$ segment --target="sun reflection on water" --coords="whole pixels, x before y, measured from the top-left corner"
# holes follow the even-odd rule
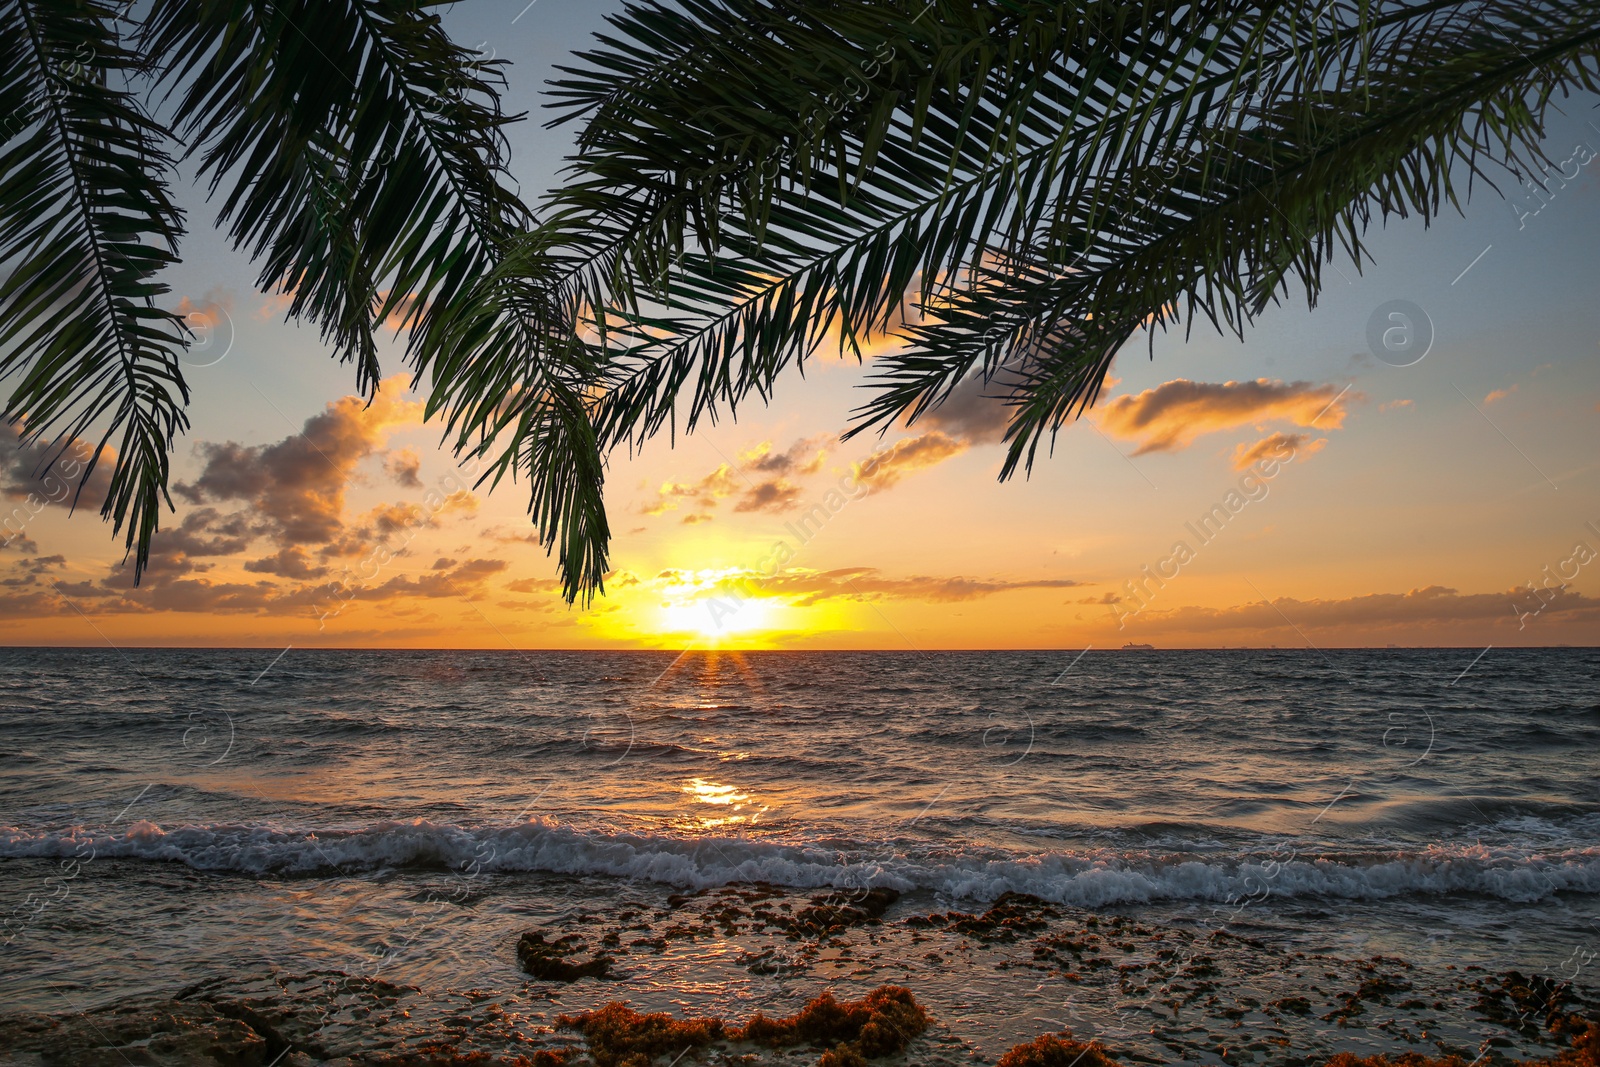
[[[719,783],[699,777],[686,780],[681,787],[681,791],[697,802],[715,806],[717,814],[706,813],[694,816],[695,824],[702,829],[755,824],[769,808],[752,802],[751,796],[733,785]]]

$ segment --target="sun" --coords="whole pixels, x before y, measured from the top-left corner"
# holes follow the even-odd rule
[[[660,629],[666,634],[694,634],[710,644],[769,628],[772,621],[772,605],[763,599],[708,596],[696,596],[666,601],[660,609]]]

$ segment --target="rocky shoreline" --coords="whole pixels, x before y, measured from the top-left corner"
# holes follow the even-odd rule
[[[850,1067],[998,1063],[1006,1067],[1100,1067],[1185,1061],[1257,1067],[1504,1067],[1516,1063],[1600,1067],[1600,997],[1571,981],[1450,964],[1429,968],[1386,955],[1356,959],[1284,948],[1230,929],[1157,925],[1126,915],[1092,914],[1009,893],[981,912],[906,913],[891,889],[805,895],[757,883],[670,896],[663,905],[577,910],[522,932],[506,953],[526,977],[495,989],[436,990],[333,969],[296,974],[218,976],[174,992],[64,1012],[0,1014],[0,1065],[119,1065],[205,1067],[665,1067],[670,1064]],[[1051,1018],[1008,1052],[983,1051],[931,1008],[911,973],[930,976],[949,968],[993,978],[961,992],[977,999],[1004,976],[1065,992],[1081,1042]],[[752,975],[773,976],[791,996],[781,1015],[727,1008],[696,1013],[636,1010],[630,975],[657,958],[693,959],[712,948]]]

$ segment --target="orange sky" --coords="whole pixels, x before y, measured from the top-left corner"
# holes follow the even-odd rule
[[[1600,271],[1600,181],[1589,167],[1530,216],[1517,189],[1477,191],[1465,217],[1371,233],[1376,265],[1362,274],[1339,262],[1315,312],[1296,302],[1270,311],[1242,345],[1205,328],[1131,341],[1096,409],[1064,433],[1028,479],[998,485],[1004,411],[969,388],[916,426],[839,444],[871,369],[824,358],[781,383],[775,404],[612,460],[608,483],[615,565],[606,597],[587,609],[563,606],[553,563],[532,540],[520,483],[485,492],[453,466],[405,385],[399,349],[388,352],[389,381],[370,408],[348,396],[353,381],[310,331],[282,323],[283,304],[252,292],[253,268],[203,229],[192,237],[174,284],[203,335],[187,366],[195,426],[174,454],[174,514],[164,518],[149,579],[134,590],[118,542],[89,505],[69,517],[58,477],[5,433],[0,471],[0,641],[14,644],[511,647],[956,648],[1158,646],[1554,645],[1600,643]],[[1426,358],[1402,368],[1372,358],[1368,323],[1396,298],[1424,308],[1436,335]],[[1600,143],[1594,101],[1577,100],[1550,143]],[[534,180],[563,150],[532,122],[515,143]],[[513,86],[538,85],[540,70],[516,70]]]

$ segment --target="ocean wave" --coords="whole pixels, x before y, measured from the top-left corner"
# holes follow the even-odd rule
[[[415,868],[617,876],[695,888],[739,882],[765,882],[798,888],[885,886],[903,891],[922,890],[982,901],[1011,890],[1084,907],[1163,901],[1235,902],[1253,899],[1308,897],[1375,900],[1407,895],[1476,893],[1514,902],[1535,902],[1559,893],[1600,893],[1600,847],[1541,852],[1476,845],[1387,852],[1299,853],[1287,844],[1276,851],[1205,855],[1110,849],[1025,853],[985,849],[924,850],[877,854],[865,849],[725,838],[591,832],[540,819],[512,826],[472,828],[424,820],[379,822],[357,830],[301,830],[229,823],[165,828],[142,820],[117,833],[78,831],[42,833],[0,828],[0,857],[105,858],[177,862],[198,869],[275,876]]]

